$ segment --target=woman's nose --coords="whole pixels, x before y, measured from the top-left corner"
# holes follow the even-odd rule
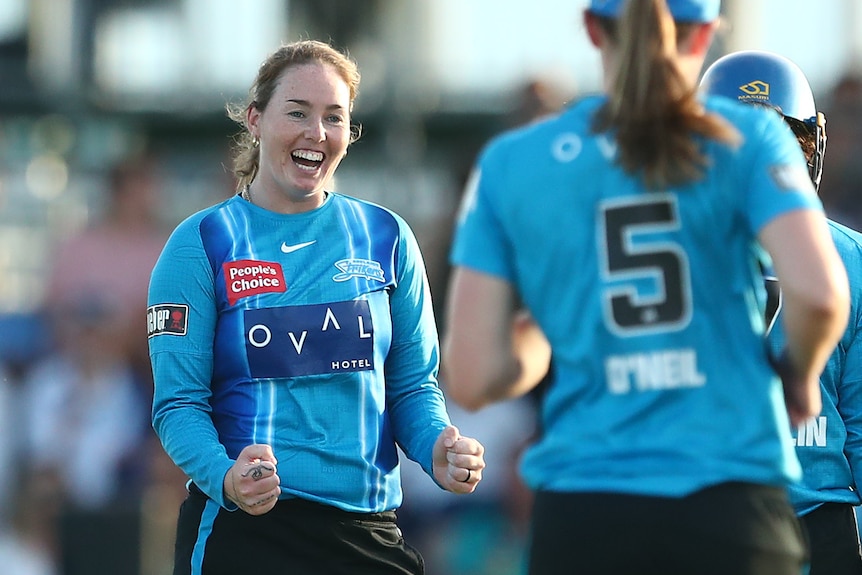
[[[325,139],[325,127],[322,119],[318,119],[310,118],[305,130],[306,137],[315,141],[321,141]]]

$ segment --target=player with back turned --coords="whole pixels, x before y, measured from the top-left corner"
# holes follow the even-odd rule
[[[811,550],[811,575],[849,575],[862,573],[862,558],[854,507],[862,503],[858,490],[862,484],[862,338],[862,234],[829,219],[832,238],[847,270],[851,292],[851,311],[848,326],[820,377],[822,409],[818,415],[798,425],[793,433],[797,454],[803,469],[802,481],[790,486],[790,499],[808,532]],[[803,72],[796,64],[780,55],[761,51],[743,51],[725,55],[708,68],[701,82],[702,90],[708,94],[727,96],[742,102],[773,108],[783,117],[796,136],[808,160],[812,181],[819,188],[826,145],[826,126],[824,114],[817,112],[811,89]],[[772,349],[780,349],[785,340],[782,324],[782,315],[779,311],[770,334]],[[767,309],[780,309],[779,305],[770,305]]]
[[[601,54],[605,93],[580,99],[556,117],[496,137],[481,153],[464,199],[451,256],[454,267],[448,299],[442,379],[452,399],[471,409],[529,392],[554,365],[541,399],[541,434],[521,458],[520,472],[535,494],[528,551],[530,575],[693,575],[799,575],[808,550],[785,488],[802,472],[786,430],[820,411],[818,376],[847,324],[848,282],[798,144],[774,112],[697,94],[698,81],[720,14],[719,0],[591,0],[583,18],[587,34]],[[765,291],[756,250],[767,250],[784,285],[782,379],[775,374],[765,344]]]

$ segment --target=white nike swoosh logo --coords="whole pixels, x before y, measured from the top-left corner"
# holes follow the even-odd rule
[[[291,253],[308,246],[314,244],[316,240],[311,241],[297,244],[293,245],[289,245],[283,242],[281,246],[281,251],[284,253]]]

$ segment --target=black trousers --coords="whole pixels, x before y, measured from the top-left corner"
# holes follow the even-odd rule
[[[850,504],[828,503],[801,517],[808,534],[811,551],[811,564],[810,575],[862,575],[862,555],[860,555],[860,541],[854,509]]]
[[[683,498],[648,497],[609,493],[562,493],[538,492],[535,497],[529,548],[529,575],[728,575],[800,575],[807,559],[807,546],[801,524],[795,515],[783,489],[742,483],[727,483],[708,488]]]
[[[418,552],[406,544],[397,525],[395,512],[373,513],[354,513],[300,499],[280,500],[270,512],[260,516],[252,516],[240,510],[230,512],[218,507],[192,484],[189,496],[181,506],[178,523],[174,570],[174,575],[234,575],[247,573],[341,575],[424,575],[424,561]]]

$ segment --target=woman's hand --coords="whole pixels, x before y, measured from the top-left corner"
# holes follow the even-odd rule
[[[233,502],[242,510],[251,515],[261,515],[266,513],[274,507],[281,492],[280,487],[280,479],[277,473],[276,460],[270,445],[256,444],[245,447],[239,455],[236,461],[225,476],[224,483],[224,492],[228,499]]]
[[[439,484],[450,492],[461,494],[472,493],[482,478],[483,470],[485,466],[484,455],[484,447],[475,439],[461,436],[459,430],[455,427],[450,425],[441,432],[433,448],[433,467],[434,477]]]

